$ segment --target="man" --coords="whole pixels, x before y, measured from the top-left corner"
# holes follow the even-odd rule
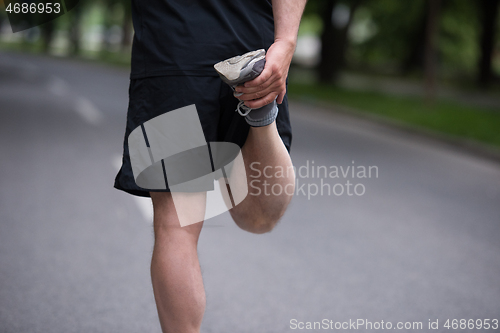
[[[132,67],[129,94],[130,99],[125,137],[123,164],[115,180],[115,187],[135,195],[150,196],[153,202],[155,242],[151,267],[153,289],[163,332],[199,332],[205,308],[205,295],[197,253],[197,243],[203,222],[180,227],[171,194],[167,191],[149,191],[136,186],[132,173],[127,143],[128,134],[147,120],[164,113],[188,105],[195,104],[207,142],[226,141],[240,145],[247,175],[259,176],[253,186],[266,183],[268,187],[293,188],[295,181],[293,172],[277,177],[261,172],[266,166],[288,170],[293,166],[289,155],[291,134],[286,93],[286,79],[296,44],[298,28],[306,0],[174,0],[150,1],[132,0],[135,33],[132,54]],[[249,195],[229,212],[237,225],[244,230],[255,233],[264,233],[272,230],[287,208],[294,191],[287,190],[278,195]],[[237,87],[235,93],[218,76],[212,65],[222,60],[262,48],[267,50],[265,67],[258,77]],[[247,108],[258,109],[276,100],[279,105],[276,120],[269,125],[257,127],[250,126],[235,110],[240,99]]]

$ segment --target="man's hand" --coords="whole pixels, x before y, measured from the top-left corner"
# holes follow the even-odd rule
[[[301,17],[307,0],[272,0],[273,14],[275,25],[275,41],[267,51],[265,68],[257,78],[247,82],[244,85],[235,87],[235,96],[240,100],[245,101],[245,105],[253,109],[260,108],[272,102],[277,98],[277,103],[281,104],[286,92],[286,81],[292,57],[295,50],[297,35]]]
[[[261,74],[253,80],[247,82],[243,85],[235,87],[235,94],[239,100],[245,101],[245,105],[251,108],[256,109],[271,103],[277,96],[277,103],[281,105],[286,92],[286,79],[288,74],[289,68],[295,49],[295,41],[281,40],[276,40],[267,51],[265,67]],[[238,92],[243,94],[238,96]]]

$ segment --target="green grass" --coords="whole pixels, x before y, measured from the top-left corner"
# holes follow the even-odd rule
[[[412,125],[481,142],[500,147],[500,110],[481,108],[463,105],[452,101],[437,100],[432,105],[428,105],[425,101],[419,98],[392,96],[377,93],[348,90],[328,85],[289,83],[288,92],[290,97],[310,101],[318,101],[350,107],[362,112],[370,113],[400,121]]]

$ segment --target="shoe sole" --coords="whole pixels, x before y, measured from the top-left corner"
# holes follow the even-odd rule
[[[224,82],[234,87],[235,86],[250,80],[258,76],[264,68],[265,62],[265,49],[260,49],[258,50],[249,52],[243,55],[230,58],[222,61],[214,65],[214,67]]]

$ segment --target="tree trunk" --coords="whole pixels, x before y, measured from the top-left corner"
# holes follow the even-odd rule
[[[117,1],[111,0],[105,0],[104,3],[106,7],[105,14],[104,13],[103,31],[101,45],[101,51],[109,51],[110,49],[110,37],[111,19],[111,15],[113,7],[116,2]]]
[[[132,41],[132,16],[131,5],[130,1],[127,1],[124,5],[124,18],[122,24],[122,36],[121,45],[122,51],[126,51],[130,48]]]
[[[335,57],[336,47],[335,43],[336,35],[336,30],[332,23],[332,14],[338,0],[326,0],[323,9],[322,14],[323,30],[321,36],[321,53],[320,55],[321,59],[318,68],[318,75],[320,82],[326,83],[332,81],[335,75],[336,69],[336,65],[333,60]]]
[[[81,24],[82,8],[81,4],[75,7],[72,11],[72,18],[71,23],[70,34],[71,54],[74,55],[78,55],[80,51]]]
[[[318,69],[318,75],[320,82],[327,83],[331,83],[337,79],[341,69],[345,66],[345,54],[348,44],[348,31],[351,24],[354,13],[362,1],[363,0],[352,0],[348,3],[350,11],[349,19],[346,25],[340,29],[334,26],[332,22],[332,14],[339,1],[336,0],[327,0],[324,5],[322,14],[323,30],[321,37],[321,60]]]
[[[423,7],[424,7],[420,18],[416,26],[414,31],[410,34],[409,38],[411,42],[410,45],[410,51],[407,56],[403,61],[401,67],[401,72],[404,76],[414,70],[422,71],[424,67],[425,50],[426,42],[426,33],[428,22],[428,0]]]
[[[437,70],[437,41],[439,33],[439,21],[441,5],[441,0],[428,0],[428,19],[426,33],[425,62],[425,83],[426,99],[430,104],[434,101],[436,92]]]
[[[480,87],[487,88],[490,84],[492,80],[492,62],[495,40],[497,19],[498,17],[498,7],[500,3],[500,0],[482,0],[477,3],[480,5],[480,11],[482,27],[482,32],[480,40],[479,78],[478,79]]]
[[[54,21],[50,21],[40,26],[41,30],[41,34],[43,41],[43,52],[47,54],[50,50],[50,45],[53,39],[55,29],[55,25]]]

